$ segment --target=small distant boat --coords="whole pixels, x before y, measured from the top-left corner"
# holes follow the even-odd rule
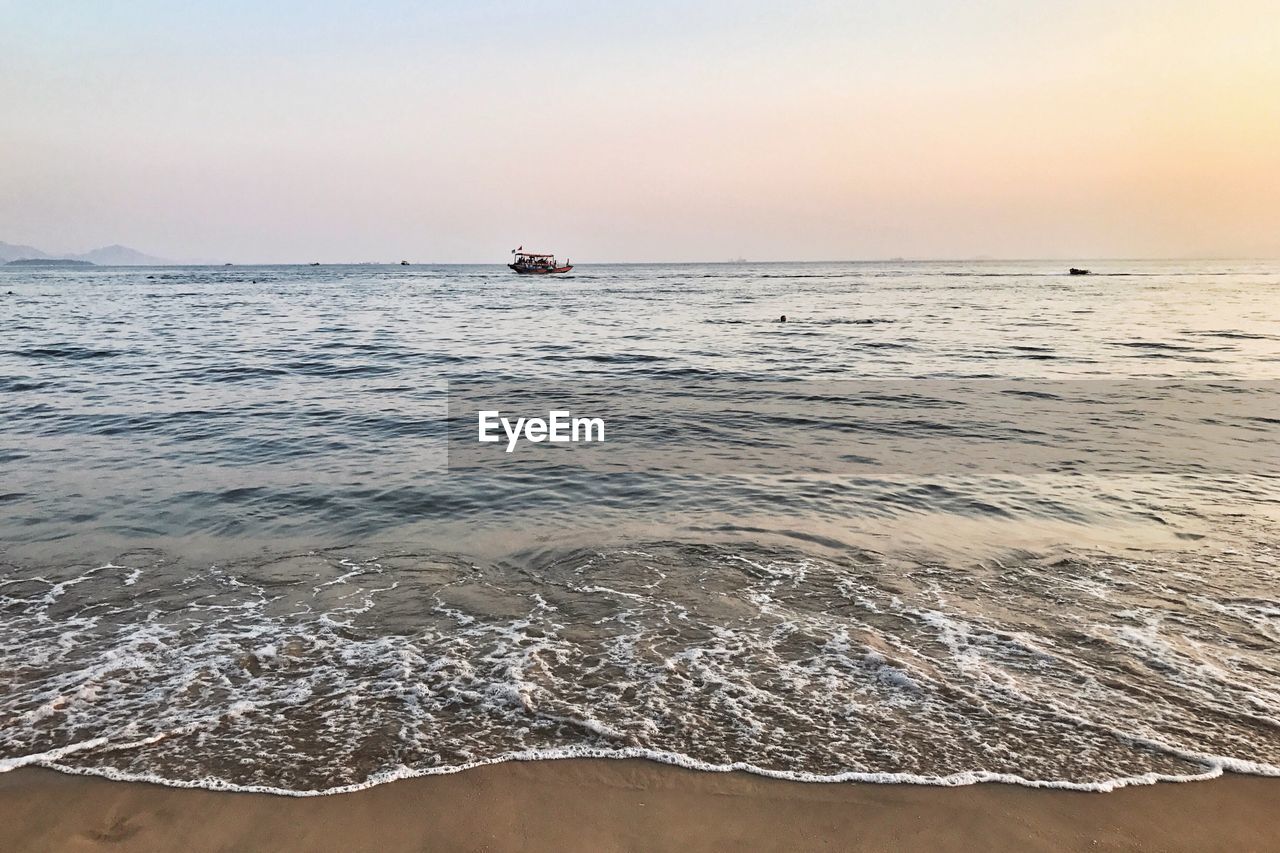
[[[1082,275],[1088,275],[1092,274],[1090,270],[1086,269],[1076,268],[1073,267],[1069,269],[1069,274],[1073,276]]]
[[[512,263],[508,264],[509,268],[520,274],[562,274],[574,269],[567,259],[563,265],[559,264],[554,255],[524,252],[522,247],[511,251],[514,258]]]
[[[308,265],[315,267],[316,267],[320,266],[320,262],[312,262]]]
[[[407,266],[411,265],[409,264],[411,263],[406,260],[402,260],[399,265]]]

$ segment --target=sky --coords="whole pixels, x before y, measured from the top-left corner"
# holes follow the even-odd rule
[[[558,253],[577,262],[922,258],[1280,257],[1280,0],[907,0],[559,2],[326,2],[0,0],[0,240],[65,253],[118,242],[163,257],[240,262],[502,262],[516,245]]]

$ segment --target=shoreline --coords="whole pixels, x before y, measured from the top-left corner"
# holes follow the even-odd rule
[[[0,761],[0,774],[32,769],[72,776],[82,776],[129,784],[144,784],[186,790],[205,790],[218,793],[255,794],[301,799],[330,797],[357,793],[388,784],[428,777],[456,775],[484,768],[509,764],[573,761],[644,761],[699,773],[741,774],[790,783],[825,785],[869,784],[951,788],[990,784],[1084,793],[1108,793],[1131,787],[1204,782],[1228,776],[1280,777],[1269,764],[1205,755],[1207,769],[1202,774],[1172,775],[1153,772],[1095,782],[1072,782],[1064,780],[1042,780],[984,770],[966,771],[944,776],[930,776],[882,771],[851,771],[834,775],[821,775],[797,771],[772,770],[741,762],[728,765],[707,764],[679,754],[632,747],[613,750],[580,749],[522,751],[460,765],[413,771],[401,766],[398,772],[376,772],[362,782],[321,789],[294,789],[232,783],[217,779],[173,780],[125,773],[112,769],[79,769],[52,762],[19,763],[6,768],[7,761]]]
[[[354,850],[672,850],[693,849],[784,850],[831,849],[892,850],[987,850],[1266,849],[1280,839],[1280,778],[1227,774],[1209,781],[1130,786],[1106,794],[988,782],[954,787],[905,784],[792,782],[737,771],[710,773],[639,759],[576,759],[492,764],[456,773],[397,780],[355,792],[316,797],[216,791],[67,774],[44,768],[22,768],[0,775],[0,849],[12,851],[110,849],[125,851],[264,849]]]

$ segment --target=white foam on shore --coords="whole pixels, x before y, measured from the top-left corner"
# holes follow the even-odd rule
[[[877,572],[813,559],[708,549],[667,553],[657,549],[594,555],[530,578],[460,564],[432,568],[429,587],[415,586],[415,571],[397,576],[377,561],[332,560],[329,574],[269,585],[219,567],[173,584],[164,610],[128,591],[138,571],[108,564],[56,582],[43,576],[3,580],[0,665],[28,673],[0,704],[0,773],[27,766],[178,787],[313,797],[359,790],[398,779],[445,774],[508,761],[640,758],[707,772],[741,771],[785,780],[954,786],[990,782],[1083,791],[1216,778],[1226,772],[1280,777],[1279,700],[1265,643],[1274,600],[1216,593],[1206,584],[1186,601],[1195,618],[1166,604],[1177,590],[1145,595],[1162,568],[1111,564],[1091,577],[1117,576],[1107,595],[1065,600],[1048,615],[1036,609],[1044,597],[1079,587],[1030,564],[977,583],[946,566],[914,566],[900,587],[884,588]],[[1001,596],[995,608],[973,600],[975,590]],[[380,614],[398,607],[405,622],[388,624]],[[209,775],[225,758],[232,760],[227,777]]]
[[[539,761],[581,759],[642,759],[704,772],[742,772],[787,781],[830,784],[837,783],[905,784],[944,787],[959,787],[983,783],[999,783],[1034,788],[1104,793],[1132,786],[1205,781],[1222,777],[1225,772],[1280,778],[1280,767],[1226,758],[1211,760],[1203,773],[1183,775],[1152,773],[1087,782],[1033,779],[1011,774],[977,770],[941,776],[898,773],[853,771],[829,775],[765,768],[746,762],[711,764],[684,755],[642,748],[604,749],[577,747],[560,749],[523,751],[446,767],[416,769],[404,767],[373,774],[364,782],[318,790],[296,790],[260,785],[239,785],[216,779],[176,780],[150,774],[131,774],[111,768],[86,768],[60,764],[52,757],[38,757],[9,766],[8,762],[0,762],[0,773],[26,766],[38,766],[74,775],[89,775],[117,781],[154,783],[177,788],[267,794],[295,797],[315,797],[351,793],[402,780],[437,775],[449,775],[481,767],[516,761]]]

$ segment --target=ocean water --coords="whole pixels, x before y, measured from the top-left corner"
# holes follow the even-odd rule
[[[1094,790],[1239,772],[1280,775],[1280,262],[1093,261],[1094,276],[1070,278],[1056,262],[643,265],[583,266],[555,280],[516,278],[499,266],[0,269],[0,605],[0,771],[29,765],[179,785],[313,795],[510,759],[635,755],[707,770],[744,769],[785,778],[955,784],[991,780]],[[608,423],[605,443],[570,447],[479,445],[474,412],[487,405],[528,416],[562,405]]]

